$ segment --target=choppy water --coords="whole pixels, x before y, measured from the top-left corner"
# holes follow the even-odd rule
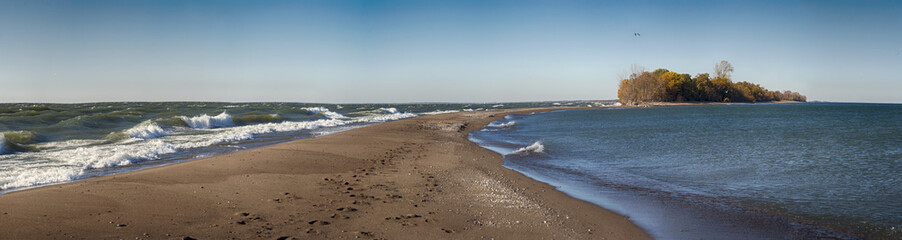
[[[474,141],[505,154],[506,166],[542,178],[569,193],[603,205],[608,204],[639,221],[658,238],[672,239],[707,237],[738,238],[757,238],[761,236],[793,238],[834,235],[833,236],[902,239],[902,105],[807,103],[803,104],[766,104],[719,106],[693,106],[623,109],[564,111],[512,117],[492,124],[482,131],[470,134]],[[700,203],[729,216],[721,220],[756,218],[763,214],[782,220],[768,223],[770,229],[789,229],[776,235],[754,235],[756,230],[736,229],[736,225],[750,225],[746,223],[725,223],[723,229],[692,225],[711,225],[702,218],[712,218],[715,214],[698,214],[695,220],[686,220],[686,216],[675,216],[665,207],[651,215],[629,201],[665,202],[661,206],[696,206]],[[681,222],[680,228],[668,229],[656,225],[660,220]],[[726,231],[727,235],[710,234],[704,231]],[[617,197],[626,194],[631,198]]]
[[[412,117],[417,115],[461,111],[474,111],[497,108],[513,108],[587,104],[583,103],[555,103],[551,102],[488,104],[352,104],[256,103],[163,102],[147,103],[123,102],[118,103],[56,104],[0,104],[0,192],[27,187],[63,182],[207,156],[301,138],[307,138],[370,124]]]

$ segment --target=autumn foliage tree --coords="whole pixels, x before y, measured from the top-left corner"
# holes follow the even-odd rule
[[[631,99],[631,101],[640,102],[650,102],[661,101],[660,96],[661,96],[662,82],[660,78],[649,72],[636,68],[628,78],[628,80],[622,80],[618,92],[618,97],[621,99]]]
[[[796,92],[788,91],[770,91],[756,84],[743,81],[734,83],[731,78],[733,67],[728,61],[721,61],[715,65],[713,79],[709,73],[699,74],[693,77],[688,74],[682,74],[663,69],[658,69],[652,72],[645,71],[636,67],[629,76],[621,81],[618,96],[621,102],[628,104],[633,104],[653,102],[737,102],[806,101],[806,97]]]

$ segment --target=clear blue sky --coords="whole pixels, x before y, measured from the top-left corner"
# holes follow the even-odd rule
[[[662,67],[685,73],[711,72],[716,61],[728,60],[735,66],[734,80],[755,82],[772,90],[795,90],[807,95],[812,100],[880,102],[902,102],[902,1],[507,1],[160,1],[16,1],[0,0],[0,102],[177,101],[408,102],[479,102],[584,99],[615,99],[618,82],[635,63],[650,70]]]

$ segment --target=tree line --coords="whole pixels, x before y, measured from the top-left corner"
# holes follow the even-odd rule
[[[715,72],[713,77],[708,73],[702,73],[695,76],[673,72],[663,68],[650,72],[635,68],[628,78],[621,80],[618,95],[621,102],[625,104],[633,104],[653,102],[683,102],[687,101],[700,102],[754,102],[789,101],[805,102],[807,100],[805,96],[797,92],[788,91],[770,91],[756,84],[743,81],[734,83],[731,78],[733,67],[728,61],[721,61],[715,65]]]

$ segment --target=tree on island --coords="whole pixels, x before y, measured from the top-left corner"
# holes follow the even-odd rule
[[[770,91],[756,84],[743,81],[734,83],[731,78],[733,67],[728,61],[721,61],[715,65],[713,78],[707,73],[698,74],[694,77],[688,74],[681,74],[661,68],[651,72],[646,71],[642,68],[634,67],[632,73],[626,78],[621,81],[618,96],[621,102],[625,104],[635,104],[655,102],[754,102],[789,101],[806,102],[806,97],[797,92],[788,91]]]

